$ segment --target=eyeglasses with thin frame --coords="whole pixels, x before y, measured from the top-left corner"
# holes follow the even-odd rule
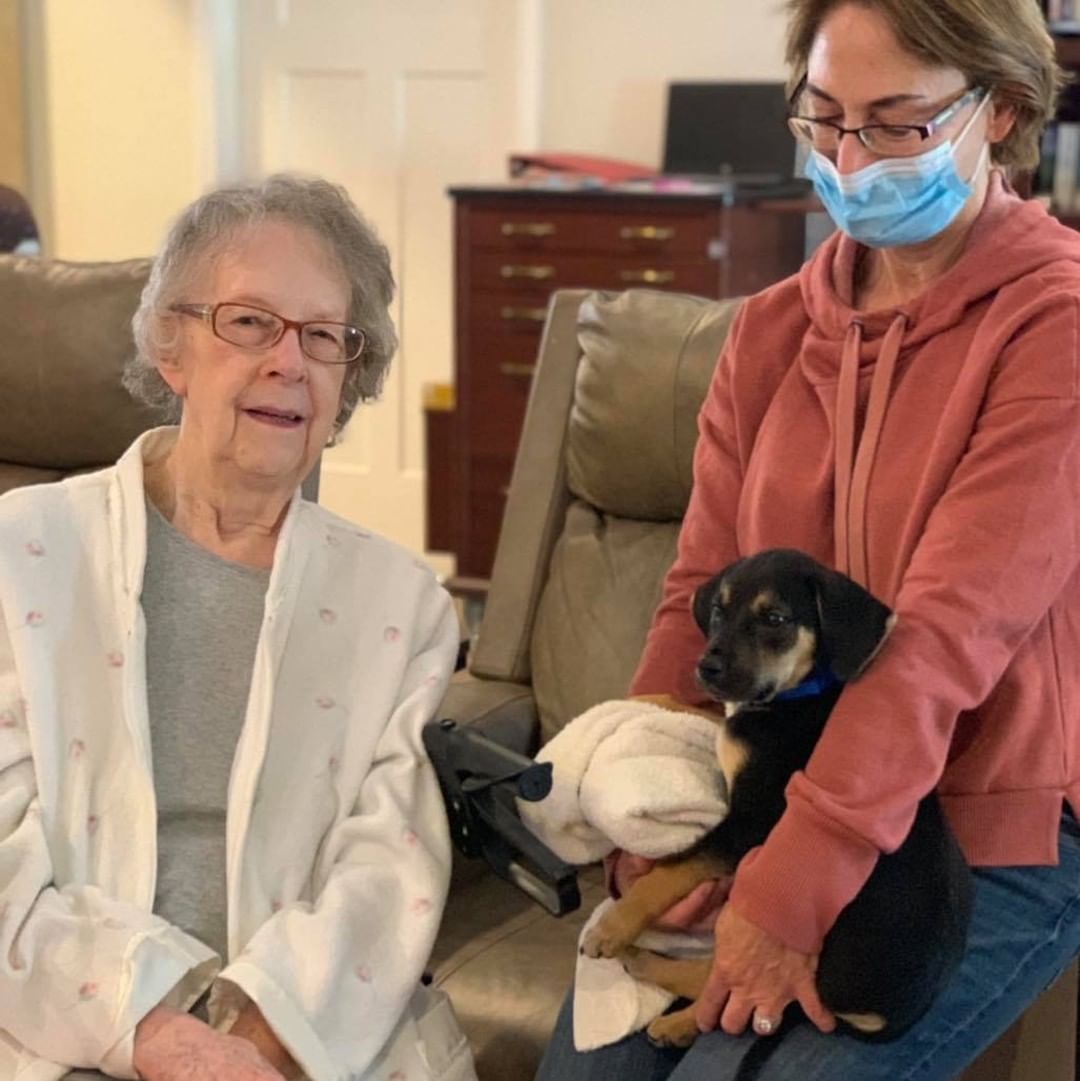
[[[170,310],[207,322],[215,336],[228,343],[255,352],[268,350],[280,342],[287,330],[296,329],[301,350],[310,359],[327,364],[346,364],[357,360],[363,351],[366,339],[362,329],[349,324],[331,321],[297,321],[288,319],[272,311],[255,306],[230,302],[220,302],[212,305],[179,303],[172,305]]]
[[[971,87],[923,124],[869,124],[854,128],[846,128],[830,120],[796,114],[789,116],[787,123],[795,137],[825,155],[837,153],[843,135],[855,135],[865,148],[878,155],[899,157],[916,155],[922,151],[927,140],[935,135],[970,102],[983,100],[987,92],[985,87]],[[792,107],[797,106],[806,86],[805,76],[791,97]]]

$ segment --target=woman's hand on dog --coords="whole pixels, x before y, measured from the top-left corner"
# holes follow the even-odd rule
[[[787,1006],[794,1001],[798,1002],[809,1019],[820,1031],[827,1033],[835,1029],[835,1018],[823,1005],[818,995],[815,980],[817,957],[800,953],[788,947],[739,915],[730,905],[725,905],[716,921],[714,959],[706,986],[696,1003],[696,1017],[700,1031],[711,1031],[718,1026],[731,1035],[742,1034],[754,1015],[771,1020],[777,1026]]]

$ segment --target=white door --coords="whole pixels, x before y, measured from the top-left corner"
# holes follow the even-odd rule
[[[452,379],[452,204],[446,193],[447,185],[505,179],[507,152],[531,143],[535,121],[528,115],[535,96],[530,73],[537,69],[532,29],[538,21],[533,0],[240,0],[235,31],[242,78],[238,123],[244,170],[250,176],[284,169],[319,174],[343,184],[389,246],[399,288],[394,315],[402,343],[379,403],[359,408],[340,446],[324,455],[320,503],[420,552],[424,548],[423,384]]]

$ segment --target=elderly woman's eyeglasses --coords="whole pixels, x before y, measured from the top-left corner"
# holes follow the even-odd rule
[[[943,126],[971,101],[982,100],[986,93],[984,87],[972,87],[923,124],[919,125],[891,124],[871,124],[848,129],[830,120],[796,114],[788,117],[788,127],[797,138],[825,155],[836,154],[843,135],[855,135],[864,147],[877,155],[895,157],[913,156],[921,152],[926,141],[940,131]],[[792,96],[791,101],[797,105],[805,87],[805,77]]]
[[[271,311],[254,306],[229,302],[222,302],[211,305],[177,303],[170,310],[203,320],[209,324],[214,335],[228,343],[253,351],[266,351],[279,343],[288,329],[296,328],[301,350],[309,359],[328,364],[346,364],[359,358],[366,344],[363,330],[349,324],[329,321],[296,321],[287,319]]]

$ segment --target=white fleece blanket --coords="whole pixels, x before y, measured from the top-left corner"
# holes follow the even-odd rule
[[[552,792],[537,804],[518,800],[519,813],[530,829],[563,859],[575,865],[598,861],[616,848],[653,859],[685,849],[720,821],[727,811],[724,782],[718,768],[716,744],[718,725],[695,713],[670,711],[646,701],[614,700],[598,704],[569,723],[538,754],[536,760],[553,764]]]
[[[725,785],[717,763],[718,725],[697,714],[673,711],[642,701],[614,700],[597,705],[573,720],[541,750],[536,759],[553,763],[553,784],[551,794],[538,804],[518,800],[519,813],[530,829],[563,859],[574,865],[595,862],[617,848],[653,859],[684,850],[722,820],[727,811]],[[674,1000],[670,993],[629,976],[617,960],[588,958],[579,952],[575,982],[574,1039],[578,1051],[607,1045],[644,1027]],[[711,953],[709,936],[648,932],[637,941],[643,947],[674,955]],[[585,925],[590,926],[611,902],[604,901]]]

